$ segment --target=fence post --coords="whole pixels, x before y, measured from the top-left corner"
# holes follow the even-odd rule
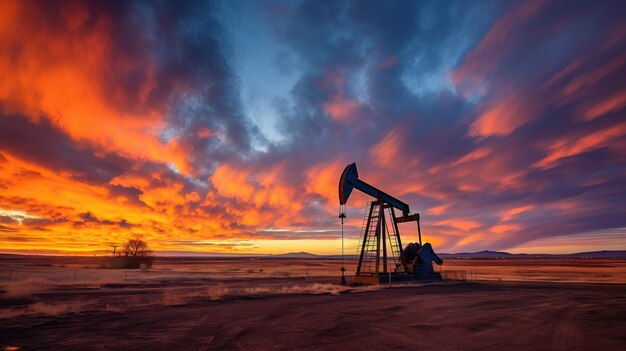
[[[74,284],[76,284],[76,282],[77,270],[75,270],[74,279]]]
[[[125,284],[127,280],[127,275],[128,271],[126,270],[125,269],[125,275],[124,280]]]

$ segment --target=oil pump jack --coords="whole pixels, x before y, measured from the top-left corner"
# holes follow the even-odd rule
[[[441,280],[441,275],[433,270],[432,262],[442,265],[444,261],[435,254],[430,243],[422,244],[419,213],[410,214],[409,205],[402,201],[359,179],[356,164],[351,162],[344,170],[339,180],[339,195],[340,211],[339,218],[345,219],[345,205],[353,189],[357,189],[375,199],[367,204],[361,236],[359,243],[359,258],[355,278],[355,283],[368,284],[375,284],[396,282]],[[409,243],[403,250],[398,223],[417,222],[418,242]],[[396,210],[401,212],[400,216],[396,217]]]

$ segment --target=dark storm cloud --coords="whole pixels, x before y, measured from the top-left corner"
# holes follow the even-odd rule
[[[149,181],[148,189],[167,186],[175,182],[181,182],[188,192],[198,188],[191,180],[173,172],[163,165],[148,161],[141,161],[121,156],[117,153],[101,151],[95,146],[87,142],[76,141],[55,126],[49,118],[42,116],[37,124],[22,116],[3,116],[0,120],[0,149],[20,158],[60,173],[65,172],[70,178],[80,182],[107,187],[109,192],[108,196],[112,198],[123,196],[132,204],[146,206],[139,198],[144,191],[131,186],[124,186],[111,183],[115,178],[123,175],[131,170],[139,176],[144,177]],[[34,181],[42,175],[38,172],[23,169],[16,176],[30,179]],[[150,173],[159,172],[159,178],[151,178]]]
[[[0,232],[18,232],[18,229],[11,227],[0,224]]]
[[[18,222],[15,218],[8,216],[0,216],[0,223],[17,224]]]
[[[50,119],[42,117],[37,124],[22,116],[11,116],[3,115],[0,119],[0,148],[9,152],[14,155],[46,166],[56,171],[70,171],[74,179],[90,183],[107,183],[113,178],[125,172],[131,165],[131,161],[113,153],[107,153],[106,155],[96,156],[96,150],[88,144],[75,141],[54,125]],[[37,174],[25,175],[28,176],[37,176]]]
[[[186,149],[190,164],[200,172],[211,170],[215,162],[250,153],[252,140],[260,138],[256,128],[242,112],[238,79],[234,70],[233,52],[229,45],[229,39],[215,16],[218,5],[211,1],[155,2],[144,1],[122,2],[89,1],[76,3],[61,1],[32,2],[24,2],[37,25],[28,29],[35,34],[46,33],[53,36],[71,38],[77,41],[90,39],[89,35],[107,30],[101,43],[88,42],[83,50],[98,52],[105,56],[97,58],[105,63],[93,75],[93,82],[99,86],[107,105],[122,113],[132,115],[148,115],[157,110],[167,118],[168,125],[161,136],[164,142],[174,139]],[[17,61],[22,50],[17,43],[13,50]]]
[[[528,240],[595,230],[626,226],[624,204],[626,186],[618,180],[626,175],[626,155],[622,150],[626,136],[620,105],[611,104],[617,94],[623,94],[626,68],[622,3],[606,2],[598,6],[583,2],[549,3],[538,2],[533,4],[521,4],[511,9],[494,27],[499,33],[491,33],[467,56],[455,75],[459,83],[484,89],[470,134],[477,134],[474,138],[477,147],[490,147],[489,161],[499,163],[498,172],[481,176],[496,181],[499,177],[515,174],[520,176],[510,188],[485,197],[482,192],[469,198],[463,195],[464,203],[494,209],[507,204],[534,204],[544,208],[560,204],[571,204],[562,210],[537,212],[531,220],[519,221],[525,228],[516,235],[495,240],[500,247],[511,247]],[[530,14],[518,21],[522,6],[535,5]],[[502,44],[494,43],[497,34]]]
[[[422,208],[448,203],[449,213],[441,217],[473,220],[479,223],[479,230],[485,231],[501,222],[501,211],[533,203],[538,209],[509,222],[523,227],[513,235],[493,235],[488,241],[499,248],[506,248],[534,239],[625,226],[624,185],[618,180],[626,174],[624,153],[616,146],[625,142],[620,106],[602,109],[603,102],[623,89],[626,75],[623,54],[624,33],[622,3],[605,2],[598,6],[583,2],[482,3],[478,7],[465,3],[334,2],[306,1],[288,10],[287,21],[276,24],[276,31],[298,59],[301,74],[292,91],[292,101],[279,101],[283,116],[281,130],[289,136],[291,155],[282,156],[314,165],[325,158],[319,155],[339,154],[363,164],[377,163],[371,152],[379,145],[389,164],[373,166],[377,173],[386,170],[406,186],[416,182],[424,190],[405,194],[407,198]],[[341,78],[342,97],[361,101],[355,117],[347,122],[334,120],[323,107],[335,92],[323,83],[332,76]],[[428,70],[434,71],[447,65],[446,78],[452,76],[456,80],[436,83],[421,81],[428,88],[412,87],[410,76],[422,77]],[[500,114],[504,124],[491,135],[490,124],[481,125],[476,121],[489,120],[485,112],[500,105],[505,109]],[[579,149],[544,166],[541,162],[563,144],[576,145],[576,139],[583,139]],[[360,97],[355,80],[364,70],[367,99]],[[547,210],[550,205],[579,202],[581,208]],[[598,106],[600,118],[591,118],[594,106]],[[454,53],[451,47],[467,47],[464,51]],[[449,237],[448,246],[462,239]],[[396,150],[382,148],[384,140]],[[469,89],[474,96],[468,99],[464,92]],[[524,221],[524,216],[532,215],[532,221]]]
[[[251,137],[257,132],[241,111],[236,77],[232,69],[233,62],[228,47],[228,39],[215,18],[215,5],[210,2],[157,3],[153,2],[86,2],[78,3],[50,1],[45,3],[24,2],[37,21],[37,29],[29,28],[35,35],[43,32],[79,42],[96,33],[103,37],[102,43],[109,41],[111,46],[99,51],[106,57],[99,57],[107,64],[97,67],[91,67],[93,84],[99,86],[106,104],[122,114],[139,115],[149,114],[157,110],[165,116],[166,126],[161,136],[164,143],[172,139],[185,151],[185,156],[193,167],[194,177],[186,177],[176,173],[166,165],[143,159],[136,159],[117,149],[102,151],[99,146],[63,130],[62,123],[52,122],[65,116],[43,116],[36,121],[26,116],[8,114],[9,108],[3,109],[0,128],[0,148],[22,159],[30,161],[59,172],[69,172],[71,177],[77,181],[106,186],[111,198],[123,197],[137,205],[145,205],[139,198],[144,192],[133,186],[122,185],[116,178],[128,174],[148,180],[148,189],[171,186],[182,182],[184,191],[190,192],[198,189],[198,179],[202,182],[219,161],[240,157],[251,151]],[[85,44],[85,50],[99,50],[98,43]],[[83,119],[88,121],[92,116],[87,105]],[[98,125],[94,122],[93,133],[98,134]],[[146,133],[152,127],[145,122]],[[103,27],[110,31],[102,31],[103,23],[111,23]],[[37,174],[24,175],[36,179]],[[121,125],[119,134],[126,133]],[[21,50],[16,46],[16,58]]]
[[[289,149],[302,161],[314,164],[326,158],[328,154],[347,153],[354,159],[367,162],[369,149],[399,122],[414,130],[406,138],[421,143],[411,147],[417,154],[434,153],[432,159],[453,158],[471,146],[471,139],[465,136],[465,125],[452,123],[467,114],[472,108],[464,99],[444,92],[422,100],[409,91],[401,79],[415,54],[420,51],[423,60],[435,62],[441,59],[455,29],[455,25],[466,9],[462,2],[443,9],[436,3],[333,2],[307,1],[290,10],[285,23],[277,21],[276,32],[287,43],[300,62],[301,76],[293,88],[291,100],[278,101],[282,113],[281,130],[290,140]],[[346,99],[359,99],[354,77],[360,72],[365,75],[363,84],[368,96],[360,105],[353,119],[345,123],[332,120],[322,105],[341,89]],[[424,140],[423,136],[431,134],[433,130],[445,131],[436,138]],[[385,69],[380,68],[381,62],[391,57],[393,65]],[[473,31],[480,33],[486,29],[486,20]],[[330,86],[333,79],[344,80],[339,87]],[[480,38],[468,38],[475,41]]]
[[[181,143],[189,153],[191,163],[201,172],[211,171],[218,161],[222,161],[250,153],[254,138],[260,138],[257,128],[248,119],[242,111],[239,82],[235,72],[233,51],[229,44],[229,38],[216,17],[217,5],[212,2],[188,2],[179,3],[163,3],[156,6],[152,3],[145,4],[152,13],[152,17],[141,23],[142,26],[153,26],[145,33],[152,37],[148,50],[156,59],[158,89],[156,90],[155,103],[167,101],[169,128],[163,137],[167,139],[170,132],[181,139]]]
[[[450,95],[433,100],[433,95],[425,99],[418,99],[408,88],[402,78],[407,75],[417,75],[413,62],[418,59],[421,63],[420,69],[426,70],[445,59],[447,46],[458,44],[452,36],[461,30],[479,34],[487,28],[488,20],[464,20],[463,14],[469,10],[463,2],[450,4],[406,2],[341,2],[307,1],[292,9],[285,23],[276,21],[276,33],[289,45],[300,62],[303,72],[292,90],[292,101],[277,102],[284,115],[280,130],[297,145],[314,145],[316,149],[350,150],[354,154],[359,148],[366,149],[372,141],[380,138],[399,121],[408,120],[420,120],[422,133],[428,133],[433,125],[443,129],[450,125],[449,120],[457,120],[471,108],[463,99]],[[358,117],[348,123],[332,121],[322,105],[341,89],[344,99],[358,99],[358,89],[365,89],[368,95],[355,113]],[[476,41],[480,39],[469,35],[458,40]],[[494,10],[483,4],[485,14],[493,14]],[[363,82],[355,82],[357,74],[364,74]],[[333,86],[333,79],[346,81]],[[380,68],[386,61],[390,62],[389,67]]]
[[[113,221],[106,219],[100,219],[98,218],[90,212],[80,213],[78,217],[82,220],[72,223],[76,227],[80,227],[86,224],[109,225],[116,225],[120,227],[128,229],[133,227],[133,225],[129,223],[125,218],[119,221]]]
[[[81,182],[106,188],[107,197],[163,216],[137,224],[99,212],[59,208],[22,197],[0,198],[5,204],[47,217],[27,224],[47,228],[50,223],[68,222],[76,227],[107,226],[148,229],[169,240],[177,233],[191,237],[170,242],[175,245],[228,247],[232,249],[249,244],[221,244],[219,240],[236,238],[331,238],[336,225],[336,179],[345,163],[357,161],[361,176],[410,203],[414,211],[422,212],[425,233],[441,238],[446,250],[506,249],[532,240],[626,226],[626,124],[623,117],[626,95],[626,13],[623,2],[562,2],[318,1],[268,2],[261,6],[280,45],[275,61],[282,73],[295,76],[289,95],[273,97],[282,141],[265,141],[242,106],[240,60],[220,15],[220,2],[24,2],[32,9],[34,27],[80,43],[107,23],[104,37],[111,47],[88,41],[84,50],[101,54],[103,65],[88,75],[102,91],[104,103],[122,116],[160,116],[138,121],[148,134],[158,133],[159,143],[176,145],[191,169],[176,169],[165,157],[151,160],[162,148],[140,157],[128,156],[123,147],[101,150],[102,146],[81,136],[98,133],[98,124],[83,134],[62,129],[54,110],[38,119],[15,112],[0,99],[0,168],[12,157],[31,162]],[[34,180],[43,176],[36,170],[22,169],[15,176]],[[17,45],[8,53],[18,66],[23,48]],[[361,209],[350,209],[349,217],[362,216]],[[350,226],[348,236],[357,237],[359,228]],[[131,140],[132,147],[146,140]]]

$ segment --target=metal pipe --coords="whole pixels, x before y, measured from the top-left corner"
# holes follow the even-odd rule
[[[419,217],[418,215],[417,220],[418,236],[419,241],[420,245],[421,246],[422,246],[422,242],[421,233]]]

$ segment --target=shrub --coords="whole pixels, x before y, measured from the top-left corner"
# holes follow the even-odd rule
[[[130,239],[125,245],[123,249],[118,256],[111,257],[111,268],[118,269],[140,269],[146,270],[152,267],[154,257],[146,242],[140,239]]]

